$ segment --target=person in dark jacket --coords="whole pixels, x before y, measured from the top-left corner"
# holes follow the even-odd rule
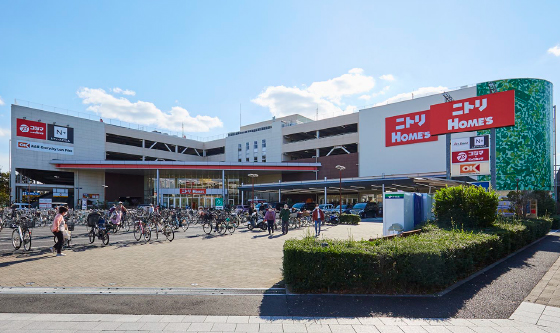
[[[290,211],[287,204],[286,203],[280,213],[280,218],[282,222],[282,232],[284,235],[288,233],[289,219],[290,215]]]

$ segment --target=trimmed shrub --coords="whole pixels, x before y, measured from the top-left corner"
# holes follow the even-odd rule
[[[495,220],[499,197],[495,191],[487,191],[483,188],[478,186],[459,186],[455,187],[450,187],[441,189],[434,194],[434,213],[439,226],[446,227],[469,228],[481,228],[490,227]]]
[[[422,294],[440,291],[472,273],[545,235],[550,228],[551,219],[501,222],[482,230],[441,229],[432,224],[424,226],[424,233],[403,237],[365,241],[318,239],[311,237],[287,240],[284,245],[283,273],[285,282],[296,292],[374,293],[383,294],[408,293]]]
[[[351,214],[342,214],[340,217],[340,224],[345,224],[358,225],[361,220],[360,216],[359,215]]]
[[[554,215],[550,218],[552,218],[552,224],[551,228],[554,229],[560,229],[560,215]]]

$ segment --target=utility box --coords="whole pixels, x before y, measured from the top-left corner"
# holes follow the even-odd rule
[[[429,220],[434,220],[433,208],[434,202],[433,195],[431,194],[424,193],[422,194],[423,212],[423,222],[425,222]]]
[[[414,193],[396,192],[389,193],[384,193],[383,198],[383,208],[384,212],[383,217],[383,236],[387,236],[397,234],[404,231],[409,231],[414,229],[415,210],[414,207]]]

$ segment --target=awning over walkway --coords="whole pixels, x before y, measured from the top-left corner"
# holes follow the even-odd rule
[[[454,186],[467,184],[467,181],[476,181],[468,177],[462,177],[459,179],[449,180],[445,179],[445,172],[439,173],[417,174],[389,175],[374,177],[344,178],[340,179],[317,180],[293,182],[287,182],[256,184],[254,186],[254,190],[260,192],[276,192],[280,189],[283,194],[312,193],[323,193],[326,187],[328,192],[339,191],[339,185],[345,193],[352,192],[381,192],[384,185],[386,191],[407,191],[432,192],[437,189],[448,186]],[[245,184],[238,189],[247,191],[253,188],[251,184]]]
[[[322,163],[267,163],[227,162],[194,162],[172,161],[109,161],[105,160],[89,161],[57,160],[51,160],[50,163],[61,169],[95,169],[99,170],[104,169],[138,169],[153,170],[157,169],[164,170],[171,170],[175,169],[182,170],[228,170],[251,171],[290,171],[299,172],[306,171],[315,172]]]

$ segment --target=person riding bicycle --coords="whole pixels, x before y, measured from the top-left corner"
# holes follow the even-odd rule
[[[124,206],[122,202],[119,202],[116,208],[117,216],[117,224],[120,224],[120,221],[125,219],[126,215],[128,211],[127,210]]]

